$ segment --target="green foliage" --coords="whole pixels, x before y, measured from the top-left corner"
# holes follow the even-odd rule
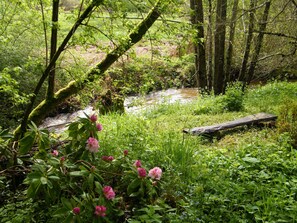
[[[284,101],[285,95],[291,96],[296,94],[296,83],[274,83],[266,86],[250,89],[244,94],[245,110],[240,112],[230,112],[194,115],[192,111],[201,103],[214,103],[215,97],[209,96],[184,105],[180,103],[156,105],[155,110],[149,110],[139,114],[108,114],[99,118],[105,129],[99,133],[95,122],[90,122],[90,117],[82,118],[71,124],[58,143],[52,139],[44,157],[33,156],[29,163],[33,163],[32,170],[26,180],[26,191],[29,198],[24,199],[22,194],[8,195],[12,198],[1,207],[0,220],[19,218],[25,221],[40,222],[74,221],[91,222],[95,219],[100,222],[169,222],[173,223],[188,222],[296,222],[296,165],[296,151],[292,146],[292,138],[288,127],[283,134],[276,129],[250,127],[227,134],[219,140],[207,143],[198,137],[181,133],[184,127],[195,127],[233,120],[261,109],[261,99],[264,106],[266,101],[275,102],[267,112],[278,111],[279,121],[284,120],[292,126],[296,98],[292,97],[290,101]],[[148,169],[158,165],[163,171],[162,179],[156,182],[149,178],[140,178],[133,163],[137,159],[141,159],[144,168]],[[100,139],[100,147],[98,153],[91,153],[86,148],[87,141],[90,136]],[[107,200],[102,191],[103,186],[111,185],[116,194],[115,199]],[[105,218],[95,218],[94,211],[96,205],[105,205],[107,209]],[[8,194],[6,178],[0,178],[0,185],[4,192]],[[80,207],[80,212],[77,216],[73,211],[73,207]],[[102,160],[103,155],[108,158],[111,154],[114,159],[110,161]],[[122,154],[125,149],[129,151],[128,155]],[[19,199],[13,202],[13,196]],[[59,152],[57,157],[54,150]]]
[[[279,109],[279,113],[277,123],[277,127],[279,132],[282,133],[288,133],[292,140],[292,144],[296,149],[297,147],[297,103],[296,99],[295,101],[291,99],[284,102],[284,103]]]
[[[203,95],[200,102],[198,106],[199,107],[195,109],[194,113],[198,115],[203,114],[217,114],[227,112],[238,112],[243,110],[244,106],[244,94],[242,91],[242,85],[239,83],[234,83],[229,85],[228,84],[226,91],[224,95],[217,96],[211,95]]]
[[[127,95],[136,94],[145,94],[153,91],[171,88],[189,87],[194,85],[193,74],[192,75],[193,70],[189,68],[191,62],[192,56],[186,56],[178,59],[174,58],[169,58],[165,60],[155,59],[151,60],[146,57],[134,57],[132,62],[124,63],[123,65],[111,70],[108,75],[108,80],[112,81],[112,88],[120,90],[121,94]]]
[[[274,81],[263,86],[253,88],[247,92],[246,93],[245,103],[245,107],[253,112],[273,112],[277,113],[278,107],[284,103],[288,98],[293,99],[297,98],[296,84],[295,83],[281,82]]]
[[[11,128],[15,126],[22,114],[21,110],[27,102],[28,98],[25,94],[21,93],[19,89],[19,83],[14,79],[9,74],[5,68],[0,74],[0,108],[1,112],[0,117],[1,127],[4,128]]]
[[[229,112],[241,111],[244,107],[243,102],[244,97],[244,93],[242,91],[242,84],[240,83],[232,83],[234,84],[229,84],[226,89],[226,91],[221,101],[223,109]]]

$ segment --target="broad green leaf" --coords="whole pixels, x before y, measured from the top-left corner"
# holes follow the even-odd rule
[[[24,137],[20,140],[20,148],[19,150],[20,154],[25,154],[29,152],[29,150],[31,150],[35,141],[36,136],[36,132],[32,131],[30,131],[26,133]]]
[[[87,172],[89,171],[84,170],[80,170],[82,171],[73,171],[68,174],[71,176],[84,176],[89,173]]]
[[[140,184],[140,179],[137,178],[133,180],[128,186],[127,190],[128,194],[132,194],[133,192],[137,192],[135,191],[139,188]]]

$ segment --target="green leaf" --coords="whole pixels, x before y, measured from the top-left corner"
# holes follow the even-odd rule
[[[40,180],[41,184],[45,185],[45,183],[46,185],[48,181],[47,180],[45,177],[41,177]]]
[[[20,148],[19,150],[20,154],[24,154],[28,153],[31,148],[32,150],[33,145],[35,141],[36,136],[36,132],[32,131],[28,131],[30,132],[26,132],[25,136],[20,140]]]
[[[246,158],[245,156],[242,160],[246,162],[253,163],[259,163],[260,162],[257,158],[251,157],[246,156]]]
[[[53,214],[54,219],[56,216],[56,218],[64,216],[69,210],[63,207],[64,208],[60,208],[56,210]]]
[[[94,174],[90,173],[92,174],[89,174],[88,181],[88,185],[92,191],[93,187],[94,179]]]
[[[48,178],[52,180],[59,180],[61,179],[57,176],[49,176]]]
[[[127,191],[129,195],[133,193],[134,191],[135,193],[140,186],[140,182],[141,183],[140,179],[137,178],[133,180],[128,186]]]
[[[82,171],[73,171],[68,174],[71,176],[86,176],[87,173],[88,175],[88,171],[84,170],[80,170]]]
[[[71,202],[67,199],[63,197],[62,196],[61,201],[62,203],[64,207],[65,207],[69,210],[72,210],[73,206],[72,208]]]

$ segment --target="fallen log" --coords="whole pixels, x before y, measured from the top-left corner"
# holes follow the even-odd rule
[[[252,125],[256,125],[261,123],[275,121],[277,118],[277,116],[272,114],[264,113],[257,113],[259,114],[255,114],[244,117],[236,120],[223,123],[209,126],[197,127],[190,129],[184,129],[183,131],[184,133],[188,133],[194,135],[212,135],[222,130],[232,129],[239,126]]]

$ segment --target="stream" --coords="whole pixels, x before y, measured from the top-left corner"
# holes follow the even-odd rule
[[[196,99],[198,94],[197,88],[192,88],[172,89],[174,88],[165,90],[154,92],[144,96],[130,96],[125,99],[124,103],[125,111],[126,113],[135,114],[139,113],[147,109],[153,108],[156,105],[166,103],[168,104],[177,102],[182,103],[186,103]],[[85,114],[90,115],[96,112],[92,106],[87,106],[85,109],[77,111],[73,113],[63,113],[58,115],[54,117],[47,117],[39,127],[40,128],[45,128],[56,133],[60,133],[66,129],[66,125],[74,121],[80,117],[85,117]]]

